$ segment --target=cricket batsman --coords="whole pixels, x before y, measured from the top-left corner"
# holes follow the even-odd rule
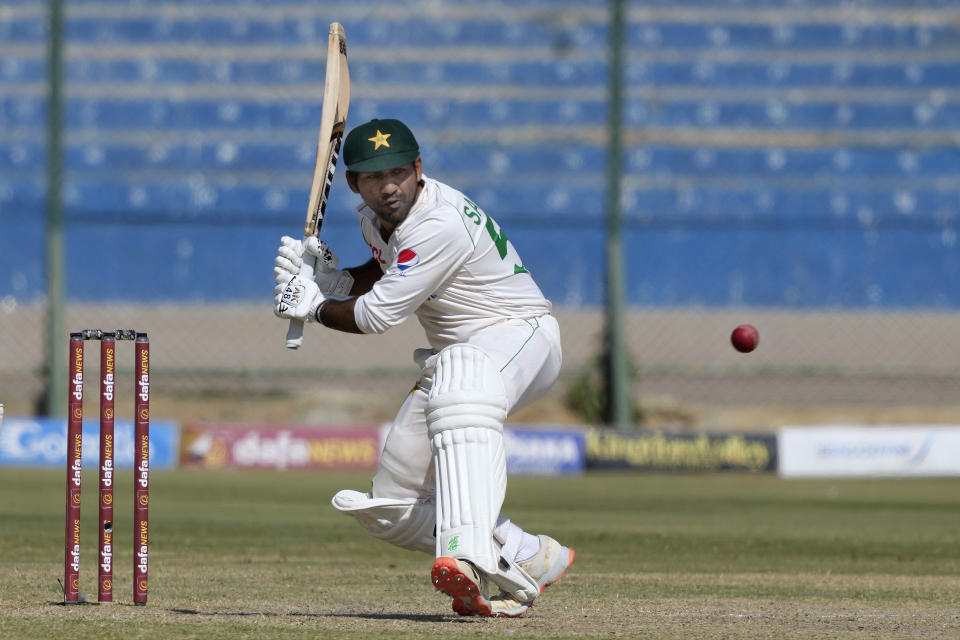
[[[275,263],[275,314],[284,319],[296,319],[344,332],[381,334],[415,313],[431,348],[415,350],[414,358],[423,369],[414,389],[406,396],[390,428],[370,492],[342,490],[332,498],[333,507],[354,517],[368,533],[391,544],[434,555],[431,579],[434,587],[452,597],[454,611],[461,615],[517,617],[525,613],[543,589],[559,579],[574,560],[574,551],[545,535],[531,535],[500,513],[508,481],[502,428],[507,415],[541,396],[557,379],[562,360],[559,327],[547,301],[498,223],[461,192],[424,175],[417,139],[401,121],[376,118],[353,129],[345,138],[343,154],[348,185],[364,201],[358,209],[362,233],[372,258],[360,266],[339,270],[336,256],[326,244],[311,237],[302,241],[283,236]],[[305,260],[317,263],[312,276],[300,275]]]

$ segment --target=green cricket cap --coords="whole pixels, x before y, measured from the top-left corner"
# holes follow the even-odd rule
[[[419,146],[413,134],[407,126],[397,119],[374,119],[351,130],[345,139],[343,155],[347,170],[354,172],[376,172],[401,166],[413,162],[419,155]]]

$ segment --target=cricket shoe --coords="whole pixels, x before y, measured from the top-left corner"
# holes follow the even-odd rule
[[[431,575],[435,587],[453,597],[453,610],[461,616],[516,617],[523,615],[534,601],[521,602],[501,589],[496,596],[488,596],[490,579],[468,562],[447,557],[441,557],[435,562]],[[540,592],[560,579],[574,560],[575,552],[547,536],[540,535],[540,546],[537,553],[528,560],[516,564],[537,582]]]
[[[574,560],[575,550],[563,546],[551,537],[539,534],[540,545],[537,553],[527,560],[517,563],[529,576],[536,580],[541,592],[547,587],[555,583],[563,576]]]
[[[502,594],[495,597],[488,597],[488,578],[470,562],[449,557],[440,557],[435,560],[431,573],[431,578],[435,588],[453,598],[453,611],[462,616],[507,617],[517,617],[523,615],[532,602],[523,603]]]

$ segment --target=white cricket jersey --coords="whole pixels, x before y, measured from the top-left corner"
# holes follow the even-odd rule
[[[465,342],[478,331],[508,319],[532,319],[551,313],[551,306],[523,265],[518,253],[494,220],[463,194],[449,186],[423,176],[425,185],[405,220],[397,227],[386,242],[381,238],[377,215],[364,204],[360,208],[362,234],[384,274],[371,290],[357,299],[354,312],[357,325],[364,333],[381,333],[415,313],[424,329],[431,347],[438,350],[455,343]]]

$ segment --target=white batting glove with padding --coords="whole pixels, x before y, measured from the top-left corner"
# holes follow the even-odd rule
[[[301,270],[303,263],[303,246],[301,241],[284,235],[281,239],[281,245],[278,249],[278,254],[274,261],[275,265],[274,270],[275,278],[279,277],[282,273],[286,273],[292,276],[300,275]]]
[[[303,241],[304,253],[315,258],[315,264],[314,279],[320,289],[327,297],[344,298],[349,296],[354,283],[354,278],[349,271],[337,269],[339,260],[328,244],[311,235]]]
[[[316,313],[318,308],[325,299],[318,286],[312,279],[299,276],[291,276],[287,273],[276,276],[274,314],[283,319],[294,319],[306,322],[317,322]]]
[[[328,244],[312,236],[299,240],[284,235],[279,248],[274,270],[275,278],[282,273],[306,277],[310,274],[324,295],[339,298],[348,297],[354,282],[353,276],[348,271],[337,269],[338,259]],[[304,268],[305,263],[309,269]]]

